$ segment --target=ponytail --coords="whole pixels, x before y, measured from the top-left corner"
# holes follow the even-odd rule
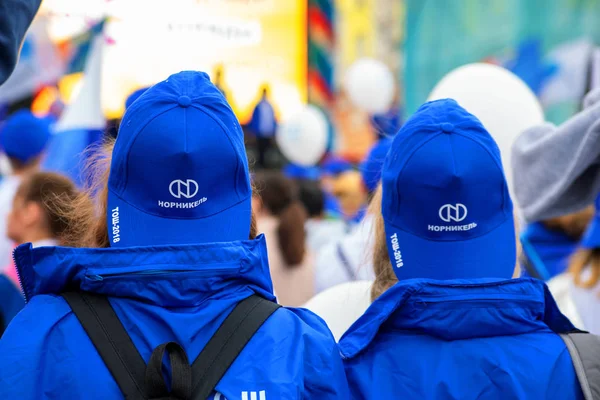
[[[298,196],[298,189],[294,181],[287,178],[280,172],[268,171],[262,171],[255,174],[254,179],[254,184],[260,193],[260,197],[263,205],[270,213],[278,219],[277,236],[278,236],[279,246],[283,259],[288,268],[294,268],[300,265],[304,258],[306,252],[305,233],[305,223],[307,219],[307,213]]]
[[[293,268],[301,264],[306,253],[305,232],[304,226],[307,218],[307,214],[302,204],[298,201],[293,201],[279,213],[279,224],[277,230],[280,250],[286,264],[289,268]]]

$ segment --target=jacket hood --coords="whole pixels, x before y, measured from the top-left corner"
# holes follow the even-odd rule
[[[274,299],[272,283],[269,273],[265,237],[261,235],[254,240],[192,245],[93,249],[85,248],[43,247],[33,248],[30,243],[19,246],[14,253],[15,262],[26,301],[39,294],[59,294],[68,290],[82,290],[111,296],[132,298],[165,307],[196,306],[207,298],[224,296],[240,287],[249,287],[255,292],[268,299]]]
[[[569,332],[576,330],[571,323],[559,310],[546,285],[541,281],[530,278],[502,280],[487,279],[440,281],[418,279],[399,282],[374,301],[365,314],[353,324],[340,341],[340,349],[343,356],[347,358],[354,357],[368,346],[375,338],[378,332],[393,330],[404,331],[408,333],[425,334],[444,340],[459,340],[488,337],[517,335],[537,331]]]

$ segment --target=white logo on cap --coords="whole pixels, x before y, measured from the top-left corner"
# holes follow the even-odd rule
[[[169,190],[172,196],[178,199],[182,198],[180,197],[188,198],[188,199],[193,197],[198,193],[199,187],[197,182],[188,178],[186,181],[180,180],[175,180],[171,182],[169,186]]]
[[[449,221],[459,222],[463,221],[467,216],[468,211],[465,205],[458,203],[455,205],[447,204],[442,206],[439,210],[439,217],[445,222],[451,222]]]

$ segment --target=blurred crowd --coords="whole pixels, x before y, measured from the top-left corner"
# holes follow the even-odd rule
[[[288,162],[277,148],[277,121],[265,87],[248,126],[241,127],[222,89],[204,72],[184,71],[130,95],[123,119],[94,146],[86,150],[84,175],[80,182],[48,169],[44,162],[57,135],[52,134],[57,115],[39,117],[27,110],[14,111],[0,126],[0,146],[3,158],[0,190],[0,319],[0,399],[132,398],[223,399],[596,399],[600,390],[600,189],[599,147],[600,89],[590,91],[580,111],[559,127],[544,122],[521,131],[510,149],[510,169],[487,123],[456,99],[444,98],[424,103],[393,135],[382,135],[359,163],[328,152],[312,167]]]

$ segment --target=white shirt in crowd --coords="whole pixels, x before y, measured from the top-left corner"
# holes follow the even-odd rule
[[[319,219],[309,219],[305,225],[307,246],[315,254],[319,252],[325,245],[342,237],[347,233],[348,233],[351,228],[347,223],[341,220]]]
[[[594,288],[588,289],[582,288],[575,285],[571,274],[564,273],[557,276],[548,282],[548,286],[562,313],[574,324],[576,328],[588,331],[593,334],[600,335],[600,281]],[[590,269],[586,269],[584,273],[583,279],[586,279]]]
[[[323,246],[318,253],[316,257],[315,269],[316,289],[317,293],[331,287],[345,282],[361,280],[366,280],[370,281],[374,280],[374,274],[372,266],[372,240],[374,220],[373,217],[367,214],[360,223],[353,227],[351,231],[342,237]]]
[[[9,175],[3,178],[0,182],[0,265],[4,266],[12,263],[12,252],[15,245],[11,240],[7,238],[6,233],[7,218],[10,211],[11,211],[14,197],[21,181],[20,177]]]

